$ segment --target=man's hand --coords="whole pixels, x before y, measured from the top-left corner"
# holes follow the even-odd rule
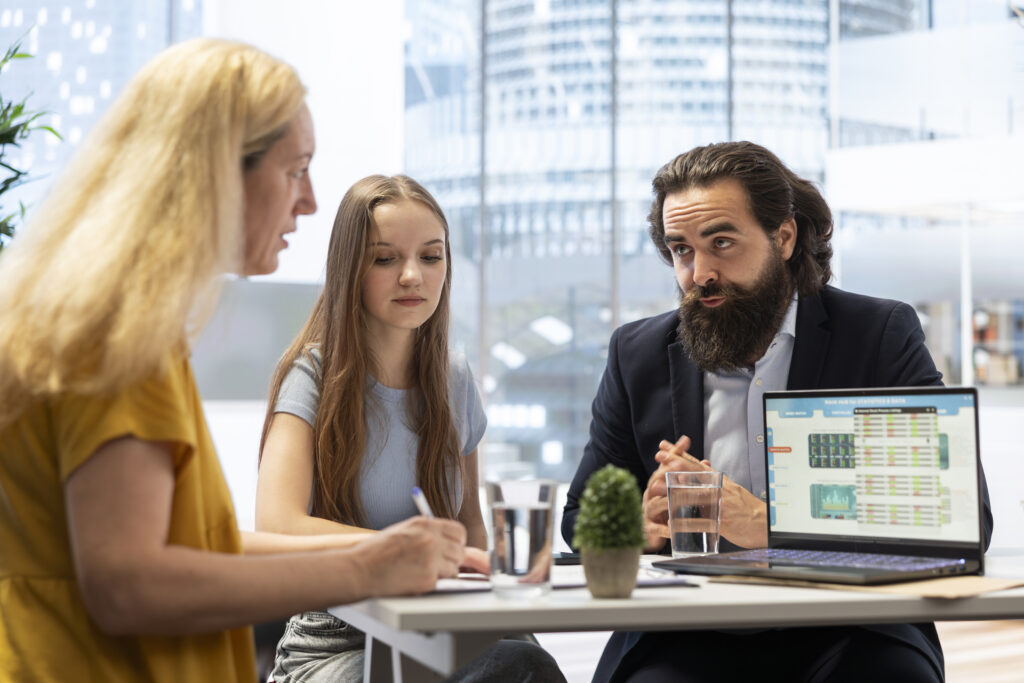
[[[675,444],[665,441],[661,441],[659,453],[655,456],[659,463],[659,467],[651,475],[642,499],[645,542],[645,552],[658,552],[664,547],[666,539],[670,537],[668,522],[668,506],[665,473],[672,471],[689,471],[704,469],[698,461],[685,451],[691,446],[689,437],[683,436]],[[659,457],[666,453],[672,456]]]
[[[733,543],[744,548],[758,548],[767,546],[766,503],[727,477],[723,476],[721,512],[721,536]],[[648,528],[647,503],[648,494],[656,501],[660,496],[664,539],[669,536],[667,515],[668,511],[665,471],[694,471],[713,470],[708,460],[700,461],[685,451],[690,445],[690,438],[683,436],[674,444],[663,440],[659,445],[659,451],[655,458],[659,463],[659,467],[652,476],[645,494],[645,534]]]

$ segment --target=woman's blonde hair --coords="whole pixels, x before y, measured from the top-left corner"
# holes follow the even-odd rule
[[[417,329],[412,356],[413,390],[408,392],[407,415],[417,437],[416,480],[436,514],[453,519],[457,514],[452,476],[463,472],[459,442],[449,402],[449,301],[452,275],[448,225],[440,205],[422,185],[405,175],[373,175],[356,182],[343,197],[334,222],[328,249],[325,284],[311,316],[278,365],[273,378],[260,448],[260,457],[270,428],[282,382],[301,353],[311,362],[310,348],[319,348],[321,359],[317,382],[321,393],[314,429],[314,475],[311,514],[342,523],[366,526],[366,518],[359,487],[359,476],[367,445],[367,418],[374,419],[373,405],[367,398],[376,364],[362,300],[363,281],[375,257],[371,248],[375,232],[373,213],[378,205],[406,200],[419,202],[430,209],[440,221],[445,235],[446,274],[435,313]]]
[[[62,392],[101,393],[114,391],[157,371],[172,350],[183,349],[211,310],[218,273],[239,269],[243,252],[243,175],[284,132],[304,101],[306,90],[291,67],[250,46],[221,40],[196,39],[168,48],[145,66],[130,82],[87,139],[21,235],[0,257],[0,281],[9,293],[0,307],[0,427],[13,419],[30,402]]]

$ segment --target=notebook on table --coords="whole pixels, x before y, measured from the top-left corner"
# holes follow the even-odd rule
[[[748,575],[854,584],[888,583],[959,574],[983,574],[983,539],[977,391],[973,388],[931,387],[874,389],[766,392],[763,399],[766,480],[768,484],[768,547],[703,556],[684,557],[657,562],[653,565],[681,573],[720,575]]]

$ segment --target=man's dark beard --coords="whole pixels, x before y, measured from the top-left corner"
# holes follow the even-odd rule
[[[713,283],[706,287],[695,285],[680,299],[678,336],[692,361],[702,370],[709,372],[729,371],[752,366],[763,354],[779,329],[787,311],[792,292],[791,278],[781,254],[776,248],[750,289],[734,285]],[[727,300],[716,308],[706,308],[698,299],[723,295]]]

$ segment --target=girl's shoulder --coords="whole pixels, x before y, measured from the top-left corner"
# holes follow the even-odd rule
[[[292,363],[293,367],[299,367],[307,371],[312,370],[315,374],[319,374],[322,366],[322,358],[319,344],[313,343],[307,345],[301,350]]]
[[[449,353],[449,379],[453,387],[459,387],[473,382],[473,375],[469,365],[468,360],[464,352],[457,350],[451,350]]]

